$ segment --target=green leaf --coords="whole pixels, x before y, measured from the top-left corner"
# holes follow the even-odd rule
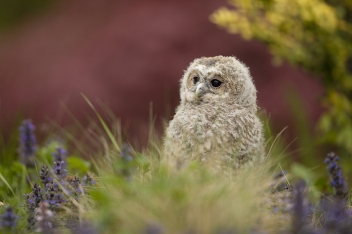
[[[71,156],[67,158],[67,163],[68,171],[71,172],[76,171],[81,174],[84,174],[88,172],[90,168],[91,164],[90,162],[86,161],[83,159],[79,157],[75,156]]]
[[[52,165],[53,163],[53,157],[52,155],[54,151],[55,153],[58,146],[59,148],[60,144],[60,143],[56,141],[52,141],[52,142],[44,147],[40,147],[37,151],[37,156],[38,160],[47,164]]]
[[[294,163],[291,168],[291,172],[293,175],[303,179],[304,180],[308,183],[311,184],[313,180],[313,174],[309,169],[304,166],[300,164]]]

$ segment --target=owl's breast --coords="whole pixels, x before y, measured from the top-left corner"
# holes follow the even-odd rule
[[[231,147],[236,147],[235,137],[240,134],[236,134],[237,128],[236,123],[229,124],[230,119],[223,114],[227,112],[221,109],[216,109],[214,108],[211,110],[199,108],[184,108],[186,109],[179,108],[168,128],[166,132],[166,138],[170,140],[173,146],[181,151],[185,155],[203,155],[204,157],[209,153],[216,154],[224,151],[224,149],[228,148],[231,141]]]

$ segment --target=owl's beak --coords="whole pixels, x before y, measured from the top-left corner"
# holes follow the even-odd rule
[[[196,97],[197,99],[201,97],[206,93],[210,91],[211,91],[209,86],[205,83],[199,83],[196,88],[196,93],[195,91]]]

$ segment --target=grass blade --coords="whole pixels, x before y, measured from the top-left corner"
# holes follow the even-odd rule
[[[86,96],[82,93],[81,94],[90,107],[91,107],[97,116],[107,134],[114,146],[118,152],[120,151],[120,147],[118,146],[117,142],[112,133],[100,115],[96,109]]]
[[[15,194],[13,190],[7,181],[1,173],[0,174],[0,178],[9,189],[11,191],[14,196],[15,196]]]

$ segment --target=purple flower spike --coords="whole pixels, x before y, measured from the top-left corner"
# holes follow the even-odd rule
[[[79,194],[84,193],[82,185],[79,178],[77,177],[75,177],[70,183],[74,190],[75,190],[74,192]]]
[[[17,226],[17,222],[18,216],[16,215],[11,207],[7,207],[5,213],[6,214],[0,215],[0,227],[2,227],[6,228],[11,229]]]
[[[293,209],[292,212],[293,216],[292,221],[292,233],[303,233],[301,234],[309,233],[313,233],[313,231],[310,225],[309,225],[312,214],[313,213],[312,208],[307,200],[305,195],[306,189],[306,185],[304,181],[299,181],[296,185],[294,189]]]
[[[48,175],[50,175],[50,171],[48,167],[45,165],[43,165],[40,171],[40,178],[44,186],[45,187],[47,183],[51,182],[54,180]]]
[[[57,150],[57,152],[53,153],[54,161],[54,171],[57,176],[61,179],[65,178],[67,174],[67,170],[66,169],[65,170],[66,164],[65,160],[67,155],[67,151],[65,150],[60,147],[58,147]]]
[[[29,167],[33,167],[34,165],[34,161],[36,150],[36,138],[34,134],[35,126],[33,125],[31,120],[23,120],[22,125],[19,127],[20,133],[19,152],[21,156],[22,163]]]
[[[329,153],[328,153],[326,158],[323,163],[327,163],[329,164],[327,168],[328,171],[330,175],[331,181],[330,185],[334,188],[336,197],[341,199],[345,199],[347,195],[347,184],[343,176],[342,170],[338,163],[339,159],[339,158],[335,153],[331,152]]]
[[[52,154],[54,158],[54,161],[65,161],[67,155],[67,151],[60,147],[58,147],[57,150],[58,151]]]
[[[129,162],[133,160],[132,153],[132,149],[130,145],[126,143],[124,143],[121,148],[121,156],[124,161],[128,163]]]

